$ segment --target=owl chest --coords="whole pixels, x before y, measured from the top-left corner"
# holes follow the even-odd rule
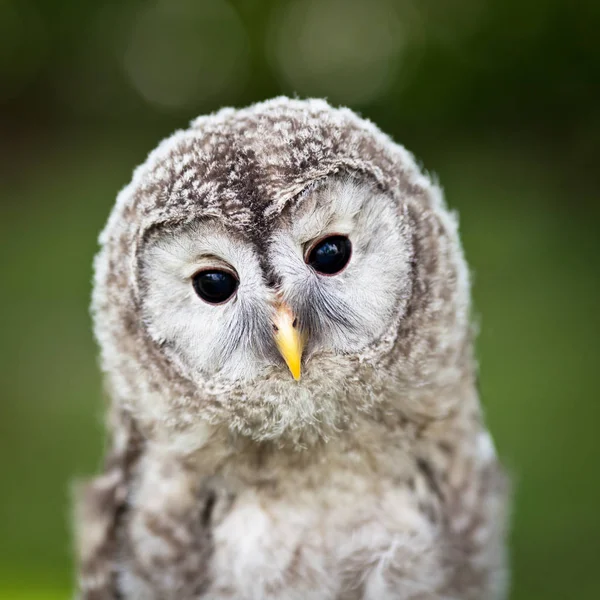
[[[387,562],[399,560],[398,551],[414,563],[423,547],[433,547],[433,532],[429,524],[418,511],[405,491],[388,489],[379,495],[330,489],[317,491],[311,499],[308,493],[299,493],[296,498],[268,501],[259,494],[250,493],[240,498],[229,514],[213,529],[212,577],[210,598],[298,598],[319,600],[364,598],[385,599]],[[399,598],[394,584],[395,593],[389,598]],[[235,589],[233,596],[227,596],[227,592]]]
[[[183,482],[157,487],[155,480],[152,495],[142,486],[137,495],[128,527],[129,558],[121,580],[125,593],[137,598],[220,599],[311,599],[320,600],[408,598],[412,595],[399,596],[397,581],[399,565],[411,564],[411,581],[421,581],[428,587],[436,576],[435,531],[418,506],[410,489],[399,485],[372,482],[343,473],[341,486],[334,481],[314,489],[296,489],[282,494],[251,487],[231,493],[216,482],[199,489]]]

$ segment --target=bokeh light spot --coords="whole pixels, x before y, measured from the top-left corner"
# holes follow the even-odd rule
[[[160,0],[144,8],[135,18],[123,59],[124,66],[132,85],[150,103],[160,107],[175,109],[194,106],[229,98],[243,87],[244,75],[247,71],[247,36],[239,17],[230,5],[221,0]]]
[[[365,104],[374,100],[388,88],[399,66],[405,38],[403,25],[393,3],[388,0],[296,0],[277,10],[272,19],[269,40],[269,53],[278,76],[293,91],[303,95],[327,96],[331,101],[349,104]]]

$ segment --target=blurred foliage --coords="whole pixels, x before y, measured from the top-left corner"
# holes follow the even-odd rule
[[[117,193],[156,141],[195,116],[225,104],[241,105],[278,94],[320,95],[357,109],[412,150],[442,181],[450,204],[459,211],[464,244],[474,275],[474,296],[481,326],[479,348],[483,402],[501,454],[515,476],[515,497],[512,544],[514,600],[600,598],[600,580],[594,568],[600,552],[599,399],[598,366],[600,263],[597,149],[600,138],[600,3],[595,0],[318,0],[271,1],[177,0],[95,2],[79,0],[0,0],[0,227],[2,271],[0,369],[0,598],[50,599],[68,596],[71,580],[69,490],[72,479],[96,470],[102,451],[102,394],[87,309],[95,241]]]

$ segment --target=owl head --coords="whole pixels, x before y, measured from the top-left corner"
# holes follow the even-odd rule
[[[131,183],[121,192],[100,240],[93,300],[94,327],[102,350],[102,363],[113,400],[136,420],[147,436],[199,440],[207,425],[223,427],[235,434],[259,440],[291,441],[302,444],[325,438],[383,410],[416,417],[436,416],[451,409],[450,391],[472,376],[468,275],[460,247],[455,219],[445,208],[441,191],[418,169],[410,153],[348,109],[335,109],[323,101],[280,98],[239,110],[225,109],[194,121],[190,128],[165,139],[135,172]]]

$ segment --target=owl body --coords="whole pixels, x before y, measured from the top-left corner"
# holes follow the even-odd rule
[[[417,169],[411,156],[370,124],[345,109],[333,109],[324,102],[278,99],[237,111],[228,109],[197,121],[159,146],[121,194],[100,242],[93,308],[111,402],[108,425],[110,440],[103,474],[82,487],[77,505],[80,593],[82,598],[213,599],[417,600],[502,598],[506,588],[504,540],[506,482],[482,418],[477,392],[469,312],[469,282],[453,216],[446,210],[439,190]]]
[[[231,451],[231,441],[221,456],[215,454],[218,436],[212,439],[213,447],[184,457],[160,445],[147,447],[132,478],[127,517],[120,523],[118,570],[112,583],[126,598],[246,598],[250,599],[301,598],[329,599],[464,598],[498,597],[505,585],[504,556],[498,541],[502,536],[502,508],[494,498],[503,493],[503,479],[494,460],[489,435],[482,429],[467,445],[462,437],[459,447],[452,435],[428,438],[426,433],[413,430],[414,438],[398,439],[388,424],[378,427],[366,422],[337,440],[306,452],[286,454],[281,448],[248,448],[244,442],[238,449],[244,458]]]

